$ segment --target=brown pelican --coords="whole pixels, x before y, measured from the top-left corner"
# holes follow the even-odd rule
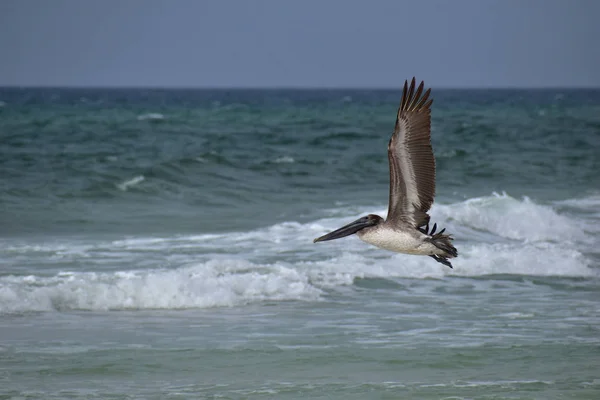
[[[415,93],[415,78],[413,78],[409,88],[406,80],[396,120],[395,128],[388,145],[388,155],[390,171],[390,186],[388,212],[386,221],[378,215],[370,214],[314,240],[315,243],[345,237],[356,233],[359,238],[365,242],[390,251],[416,255],[427,255],[439,262],[452,268],[449,258],[457,257],[457,251],[451,242],[453,238],[442,230],[436,233],[436,223],[430,231],[428,212],[434,200],[435,192],[435,162],[430,137],[431,105],[433,100],[429,98],[431,88],[423,93],[425,83],[421,82]]]

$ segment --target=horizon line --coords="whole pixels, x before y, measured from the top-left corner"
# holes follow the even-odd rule
[[[398,90],[402,90],[402,84],[396,87],[374,86],[296,86],[292,85],[286,86],[276,86],[272,85],[260,86],[185,86],[181,85],[163,86],[123,85],[12,85],[8,85],[0,84],[0,89],[42,89],[105,90],[304,90],[308,91],[315,90],[353,90],[357,91],[364,90],[381,91]],[[508,85],[504,86],[495,85],[485,86],[462,86],[440,85],[438,86],[428,86],[433,90],[575,90],[599,90],[600,86],[593,86],[575,85],[569,86],[565,85],[547,86],[512,86]]]

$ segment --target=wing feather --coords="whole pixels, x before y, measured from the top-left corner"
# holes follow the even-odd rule
[[[395,129],[388,146],[388,156],[390,167],[390,187],[388,217],[387,221],[409,223],[416,227],[420,227],[426,225],[430,219],[427,213],[433,203],[435,194],[435,160],[430,138],[431,110],[432,99],[428,99],[432,89],[427,89],[423,94],[424,82],[421,82],[415,93],[415,78],[413,78],[409,88],[407,80],[404,85],[403,93],[396,119]]]

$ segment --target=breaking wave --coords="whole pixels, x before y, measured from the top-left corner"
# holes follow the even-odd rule
[[[89,272],[85,273],[63,272],[51,277],[26,276],[22,277],[11,276],[2,278],[0,289],[0,312],[11,312],[65,310],[164,309],[199,308],[239,305],[257,301],[272,300],[285,300],[316,299],[320,291],[309,284],[306,277],[293,269],[280,266],[270,266],[260,267],[247,262],[230,260],[220,261],[214,260],[205,263],[169,270],[121,271],[106,273]]]
[[[518,200],[502,193],[447,205],[434,205],[431,219],[454,234],[459,256],[453,263],[454,269],[443,267],[429,258],[390,253],[366,245],[354,237],[313,245],[312,239],[365,213],[386,211],[366,207],[330,210],[335,216],[304,223],[284,222],[264,228],[241,232],[163,237],[133,237],[110,241],[78,240],[74,239],[42,243],[7,241],[0,243],[0,259],[12,262],[12,272],[0,277],[0,313],[62,310],[178,309],[234,306],[267,301],[319,301],[330,291],[353,284],[357,278],[413,279],[437,279],[449,276],[478,277],[506,274],[527,276],[598,277],[598,262],[586,249],[598,247],[598,236],[581,228],[598,224],[598,220],[588,216],[588,221],[558,212],[554,206],[537,204],[526,198]],[[37,264],[34,271],[47,271],[44,275],[26,273],[27,268],[18,263],[22,258]],[[568,207],[578,207],[582,213],[595,201],[570,202]],[[64,269],[69,265],[89,265],[88,271]]]

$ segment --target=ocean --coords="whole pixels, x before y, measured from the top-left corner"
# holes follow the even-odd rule
[[[459,253],[451,269],[427,257],[396,254],[367,245],[355,237],[314,244],[312,239],[371,212],[386,216],[389,180],[387,147],[401,93],[400,86],[393,90],[204,90],[0,88],[0,399],[600,399],[600,90],[433,90],[432,141],[437,163],[437,195],[431,211],[432,221],[452,234]]]

